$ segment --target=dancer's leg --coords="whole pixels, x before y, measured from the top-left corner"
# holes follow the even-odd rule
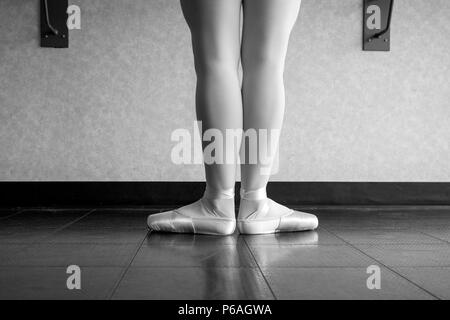
[[[285,96],[283,79],[284,65],[290,33],[295,22],[300,8],[300,0],[244,0],[244,21],[242,51],[243,77],[244,129],[268,129],[280,130],[283,122],[285,103]],[[263,175],[264,167],[259,158],[257,164],[245,164],[241,167],[242,171],[242,187],[247,190],[254,190],[266,187],[270,175]],[[261,148],[265,147],[264,143],[260,143]]]
[[[245,163],[241,166],[242,178],[241,203],[238,222],[241,232],[248,233],[260,233],[304,230],[317,228],[317,218],[308,214],[298,213],[274,202],[266,197],[266,186],[269,180],[269,176],[260,156],[277,148],[278,144],[278,134],[281,129],[284,115],[285,99],[283,76],[285,60],[290,34],[297,18],[300,7],[301,0],[243,0],[244,20],[242,49],[243,83],[244,131],[254,128],[258,134],[262,130],[267,130],[269,138],[273,135],[274,139],[259,139],[257,163]]]
[[[213,134],[220,133],[223,138],[223,146],[227,145],[226,129],[231,129],[237,132],[242,129],[242,102],[238,71],[240,56],[240,20],[241,0],[181,0],[184,17],[191,31],[196,73],[197,77],[196,106],[197,118],[202,124],[203,133],[208,130]],[[216,159],[223,160],[222,163],[210,163],[205,152],[205,171],[207,186],[204,197],[194,204],[169,212],[150,216],[148,223],[151,229],[164,231],[221,234],[227,234],[234,231],[235,224],[234,201],[234,191],[237,150],[233,148],[223,150],[219,147],[214,155]],[[211,142],[205,141],[204,148]]]
[[[203,131],[210,129],[219,129],[225,138],[226,129],[242,130],[242,102],[238,72],[240,57],[240,20],[241,0],[181,0],[184,14],[191,31],[197,79],[196,102],[197,119],[202,122]],[[222,190],[234,188],[236,164],[205,164],[205,169],[207,185],[215,189]]]

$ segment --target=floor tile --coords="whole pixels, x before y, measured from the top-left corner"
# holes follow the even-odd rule
[[[421,267],[414,268],[412,267],[406,268],[395,268],[395,271],[404,276],[412,281],[441,299],[450,300],[450,267]]]
[[[265,267],[345,267],[368,266],[373,264],[373,260],[364,255],[357,250],[345,245],[321,245],[317,246],[311,245],[260,245],[256,246],[250,246],[250,249],[253,253],[259,265]]]
[[[27,246],[28,245],[22,244],[8,244],[0,243],[0,266],[7,265],[11,265],[13,261],[14,258],[21,252],[26,250]]]
[[[161,246],[144,243],[133,261],[133,266],[162,267],[251,267],[255,267],[254,261],[247,247],[243,241],[236,245],[223,245],[214,243],[200,242],[189,243],[183,244],[178,242],[177,245],[167,245]]]
[[[61,243],[99,243],[120,244],[141,243],[144,239],[148,231],[144,229],[116,228],[100,228],[96,229],[88,228],[81,228],[78,226],[70,226],[55,233],[40,242]]]
[[[259,235],[241,235],[250,245],[289,245],[293,244],[298,245],[306,245],[339,244],[344,244],[344,242],[329,232],[322,228],[312,231],[285,233],[265,234]]]
[[[68,209],[62,210],[52,209],[54,210],[47,209],[43,210],[35,209],[31,210],[25,210],[19,213],[1,221],[0,228],[13,227],[40,228],[58,228],[63,226],[78,219],[91,210],[83,209]]]
[[[250,268],[190,268],[130,268],[119,285],[112,299],[181,299],[185,300],[200,299],[273,299],[269,289],[266,284],[258,269]]]
[[[329,218],[319,217],[319,223],[325,228],[329,230],[342,229],[383,229],[394,230],[411,228],[411,221],[400,220],[384,218],[380,218],[374,215],[375,216],[359,217],[354,217],[338,216]]]
[[[32,244],[37,242],[49,236],[56,231],[56,228],[48,228],[44,227],[36,228],[30,228],[23,226],[12,226],[8,227],[0,227],[0,243],[7,244],[21,243],[28,244]]]
[[[43,300],[50,299],[107,299],[111,292],[115,284],[119,279],[121,274],[122,268],[105,268],[81,267],[81,290],[69,290],[66,283],[69,276],[66,272],[66,268],[56,267],[0,267],[0,299],[18,299],[22,300],[33,299]]]
[[[56,243],[54,244],[37,244],[29,247],[25,250],[19,253],[11,259],[8,265],[19,266],[59,266],[64,267],[69,265],[90,266],[124,266],[129,263],[136,249],[136,244],[62,244]]]
[[[366,273],[366,268],[263,268],[263,272],[270,286],[278,299],[312,299],[327,300],[331,299],[344,300],[354,299],[367,300],[376,300],[391,299],[395,300],[404,299],[434,299],[424,291],[386,269],[381,269],[380,289],[375,289],[369,290],[367,286],[367,280],[370,275]]]
[[[412,245],[401,244],[397,245],[354,245],[356,246],[370,256],[388,266],[400,267],[405,266],[450,266],[450,245],[446,244],[428,244]]]
[[[78,219],[90,211],[89,210],[83,209],[70,209],[58,210],[54,209],[50,210],[49,209],[41,210],[35,209],[37,210],[25,210],[15,215],[9,217],[1,221],[0,226],[0,243],[35,243],[42,240],[54,233],[58,229],[63,227]]]
[[[161,246],[182,245],[182,246],[209,245],[221,246],[226,245],[236,245],[239,241],[243,241],[243,237],[236,232],[232,235],[226,236],[203,235],[187,234],[165,233],[152,232],[148,234],[146,241],[145,240],[146,245],[157,245]]]
[[[416,230],[398,230],[376,229],[368,229],[364,230],[356,229],[346,229],[342,230],[333,230],[333,233],[351,244],[424,244],[443,243],[441,241],[426,235]]]
[[[408,227],[409,228],[413,229],[430,228],[438,228],[444,226],[448,226],[450,222],[449,218],[445,216],[441,216],[443,217],[435,217],[437,218],[430,217],[426,217],[428,218],[423,217],[420,219],[417,218],[405,219],[404,222]],[[426,215],[426,213],[423,214]]]
[[[82,228],[92,228],[96,229],[101,228],[134,228],[147,229],[147,216],[151,213],[156,213],[155,209],[122,209],[124,210],[116,209],[98,209],[74,224],[75,227]]]
[[[449,219],[450,207],[439,207],[439,209],[433,209],[429,207],[421,207],[409,208],[395,207],[393,208],[387,207],[345,208],[335,207],[333,208],[318,209],[312,212],[318,216],[320,225],[328,229],[343,229],[347,228],[352,229],[408,229],[426,226],[441,226],[449,223]]]

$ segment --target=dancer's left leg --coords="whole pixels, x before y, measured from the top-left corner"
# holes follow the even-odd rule
[[[315,229],[318,224],[317,218],[310,214],[294,211],[266,197],[266,188],[269,178],[269,171],[260,155],[274,155],[274,151],[278,146],[278,139],[284,117],[285,97],[283,78],[284,67],[290,34],[299,13],[301,0],[243,0],[244,19],[242,49],[243,86],[244,131],[255,130],[257,135],[256,163],[249,163],[249,159],[254,155],[247,155],[246,161],[241,166],[241,201],[238,218],[238,227],[241,233],[266,233]],[[259,135],[264,130],[268,135]],[[249,147],[249,151],[256,149]],[[244,140],[243,148],[247,141]]]

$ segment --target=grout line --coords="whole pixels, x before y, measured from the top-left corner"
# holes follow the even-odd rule
[[[108,300],[111,300],[123,279],[126,273],[127,273],[139,251],[150,233],[150,231],[147,231],[141,242],[139,242],[130,260],[128,266],[124,267],[118,279],[111,290],[110,294],[108,296]]]
[[[23,209],[19,209],[19,210],[14,212],[9,215],[1,217],[0,220],[5,220],[9,218],[17,215],[23,212],[24,211],[26,210]]]
[[[95,209],[91,209],[86,212],[86,213],[79,217],[71,221],[60,227],[55,230],[52,234],[60,231],[70,226],[84,218],[89,215],[93,212],[95,211]]]
[[[343,241],[349,246],[353,248],[361,253],[366,256],[377,262],[379,264],[385,268],[389,270],[398,276],[404,279],[408,282],[412,284],[421,290],[422,290],[438,300],[442,300],[440,298],[428,290],[422,287],[410,279],[404,276],[392,268],[386,265],[377,259],[371,256],[357,247],[347,241],[333,232],[326,229],[326,230],[334,235]]]
[[[432,235],[424,231],[420,230],[417,232],[419,232],[434,239],[438,240],[442,242],[444,243],[442,244],[450,244],[450,242],[446,240],[440,238]]]
[[[37,239],[33,242],[29,243],[11,243],[14,244],[21,245],[23,246],[19,251],[23,252],[27,250],[36,245],[43,244],[42,241],[49,238],[58,232],[78,221],[85,217],[94,211],[95,211],[95,209],[91,209],[84,214],[77,218],[65,224],[64,225],[53,230],[47,235],[45,235]]]
[[[54,235],[58,232],[70,226],[84,218],[96,210],[94,209],[92,209],[87,212],[79,217],[57,228],[51,232],[46,236],[44,236],[38,240],[36,240],[36,243],[40,243],[41,241],[49,238]]]
[[[278,300],[278,299],[270,285],[266,277],[256,259],[253,252],[247,242],[244,236],[243,239],[243,240],[253,259],[259,271],[270,291],[274,299],[274,300]]]

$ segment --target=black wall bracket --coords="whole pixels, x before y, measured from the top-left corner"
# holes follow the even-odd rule
[[[363,51],[390,51],[390,32],[392,13],[394,4],[394,0],[364,0],[363,9]]]
[[[67,15],[68,0],[40,0],[40,15],[41,37],[41,47],[65,48],[69,48],[69,34],[67,25],[68,13]]]

